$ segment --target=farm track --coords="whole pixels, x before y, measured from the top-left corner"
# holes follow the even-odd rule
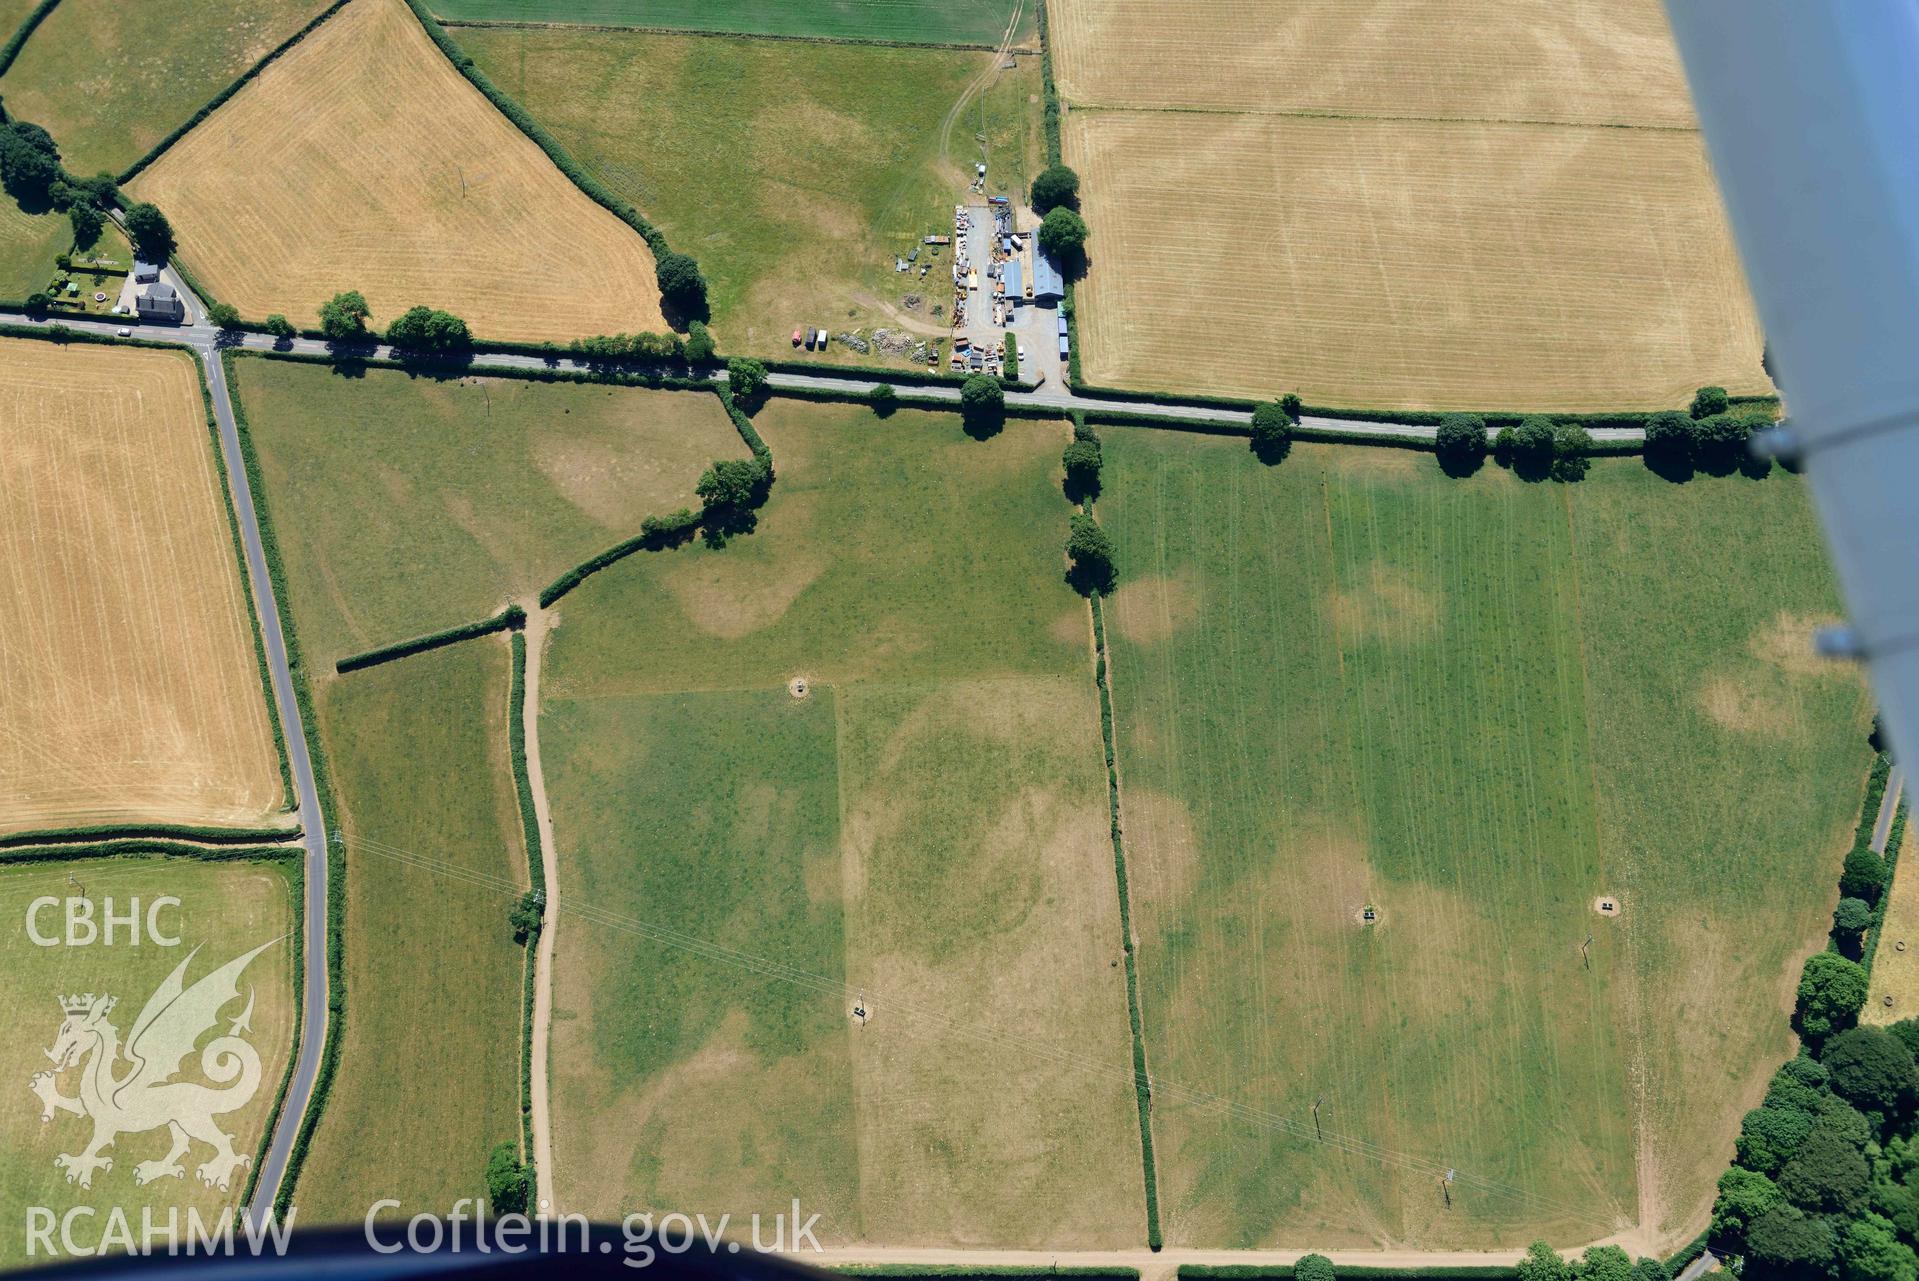
[[[531,1057],[531,1104],[538,1205],[553,1213],[559,1213],[554,1172],[548,1067],[553,995],[552,980],[559,905],[559,882],[551,810],[545,783],[539,732],[540,689],[545,642],[555,617],[541,608],[536,598],[523,602],[527,615],[524,631],[526,646],[522,715],[526,768],[542,850],[543,891],[545,898],[545,920],[538,937],[534,975],[534,1002],[529,1053]]]

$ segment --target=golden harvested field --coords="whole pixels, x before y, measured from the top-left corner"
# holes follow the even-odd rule
[[[1072,112],[1065,121],[1065,160],[1080,170],[1093,265],[1077,296],[1083,373],[1093,383],[1269,396],[1296,389],[1310,403],[1388,408],[1588,410],[1676,407],[1699,385],[1718,382],[1736,394],[1772,391],[1760,362],[1763,344],[1698,134],[1687,131],[1260,115],[1092,110]]]
[[[255,825],[282,807],[282,788],[233,540],[192,360],[187,354],[0,339],[0,491],[8,496],[0,512],[0,703],[0,832],[123,820]]]
[[[1074,104],[1323,113],[1396,118],[1491,119],[1693,127],[1694,120],[1677,54],[1659,0],[1412,0],[1055,0],[1048,12],[1059,92]]]
[[[401,0],[357,0],[315,31],[160,158],[132,184],[137,198],[158,203],[172,219],[183,259],[214,295],[256,319],[274,311],[311,326],[321,303],[340,290],[358,289],[368,298],[378,327],[416,303],[450,309],[484,337],[558,341],[600,333],[664,330],[650,250],[636,232],[590,200],[448,63]]]
[[[1872,978],[1867,1002],[1860,1021],[1881,1026],[1919,1015],[1919,869],[1913,862],[1914,837],[1912,824],[1908,823],[1901,843],[1892,886],[1888,892],[1882,931],[1872,965]]]

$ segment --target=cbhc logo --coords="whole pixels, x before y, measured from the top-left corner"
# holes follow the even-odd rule
[[[31,941],[39,947],[113,945],[118,941],[138,947],[144,938],[160,947],[180,946],[180,935],[163,933],[161,918],[163,910],[180,908],[181,900],[172,896],[161,896],[148,901],[142,913],[142,900],[137,896],[127,900],[123,910],[116,910],[116,900],[109,895],[101,900],[97,917],[95,902],[91,898],[43,896],[32,901],[26,912],[26,931]],[[61,909],[48,924],[62,931],[53,935],[44,932],[41,917],[49,909]]]

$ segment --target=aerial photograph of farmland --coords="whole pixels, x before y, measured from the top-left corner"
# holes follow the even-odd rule
[[[1919,20],[1821,0],[262,0],[0,0],[0,964],[8,971],[10,1098],[0,1116],[0,1269],[195,1253],[367,1274],[494,1265],[997,1281],[1919,1281],[1919,895],[1900,746],[1919,730],[1915,504],[1919,249],[1905,137],[1918,97]]]

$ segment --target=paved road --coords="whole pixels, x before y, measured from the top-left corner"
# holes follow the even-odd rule
[[[1903,768],[1895,764],[1890,771],[1871,839],[1870,849],[1884,855],[1889,837],[1890,829],[1903,789]]]
[[[1077,394],[1062,386],[1046,385],[1031,390],[1006,392],[1008,404],[1070,410],[1149,414],[1182,421],[1250,426],[1251,412],[1189,403],[1142,403]],[[1307,415],[1301,419],[1300,427],[1387,439],[1432,440],[1437,430],[1432,426],[1395,422],[1367,422]],[[818,373],[771,372],[768,380],[776,387],[844,392],[868,390],[877,381],[872,374],[836,372],[823,365]],[[472,357],[471,368],[478,371],[489,369],[550,369],[585,373],[597,367],[565,356],[547,357],[505,353],[480,353]],[[198,348],[215,341],[216,331],[202,322],[188,327],[133,325],[134,335],[149,340],[182,343]],[[0,312],[0,322],[19,324],[56,324],[110,334],[118,327],[112,322],[61,318],[38,322],[18,312]],[[960,392],[952,385],[893,384],[902,397],[956,403]],[[277,343],[279,350],[329,357],[335,354],[331,345],[321,340],[298,338]],[[1644,438],[1639,428],[1598,427],[1590,433],[1598,442],[1635,442]],[[265,335],[226,335],[228,345],[251,350],[275,350],[276,342]],[[393,349],[383,344],[358,349],[352,354],[378,359],[392,359]]]
[[[205,368],[219,436],[221,456],[237,515],[275,699],[290,762],[305,850],[303,925],[304,974],[300,1048],[279,1121],[260,1168],[250,1211],[262,1220],[274,1203],[297,1133],[310,1103],[327,1031],[327,835],[325,817],[319,804],[302,718],[294,692],[280,616],[266,560],[222,362],[217,358],[216,329],[205,324],[204,307],[169,268],[163,275],[187,301],[194,324],[186,326],[133,325],[137,337],[183,345],[195,353]],[[113,322],[61,320],[74,328],[111,333],[121,326]],[[6,323],[40,323],[18,313],[0,313]]]

